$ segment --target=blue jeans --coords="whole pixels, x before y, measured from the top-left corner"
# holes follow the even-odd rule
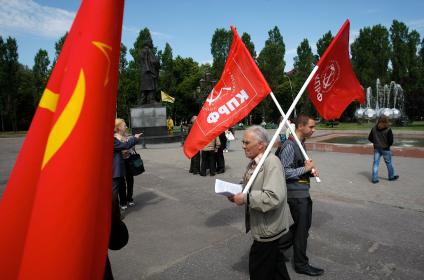
[[[389,150],[378,149],[374,149],[374,157],[372,173],[372,180],[377,182],[378,178],[378,172],[379,164],[381,156],[383,156],[383,158],[386,164],[388,171],[388,175],[389,179],[393,178],[395,176],[395,172],[392,163],[391,151]]]

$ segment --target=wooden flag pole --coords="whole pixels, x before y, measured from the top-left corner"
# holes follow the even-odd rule
[[[310,160],[310,159],[305,150],[298,137],[295,132],[295,131],[291,125],[287,123],[287,125],[296,142],[300,149],[305,159],[306,160]],[[274,102],[283,118],[285,117],[285,116],[284,112],[272,91],[270,94]],[[322,180],[318,177],[314,177],[316,178],[316,182],[320,183],[321,181]]]
[[[251,186],[264,162],[266,158],[270,152],[276,140],[284,125],[287,121],[289,116],[290,116],[301,97],[304,91],[318,69],[318,66],[315,66],[300,90],[297,95],[287,112],[288,113],[284,116],[282,121],[281,121],[277,130],[273,136],[263,155],[250,178],[243,191],[243,193],[247,193],[250,189]]]

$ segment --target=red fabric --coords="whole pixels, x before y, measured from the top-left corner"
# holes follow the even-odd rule
[[[110,231],[113,135],[123,10],[124,0],[84,0],[81,5],[46,88],[59,95],[56,108],[49,110],[39,105],[0,202],[0,274],[2,279],[103,279]],[[49,151],[53,151],[50,156],[46,157]]]
[[[189,158],[193,157],[196,153],[220,134],[240,121],[272,91],[238,34],[234,27],[231,27],[233,34],[232,44],[229,53],[223,72],[220,79],[211,92],[198,115],[196,120],[192,127],[184,145],[184,153]]]
[[[339,118],[343,112],[352,101],[357,100],[364,104],[365,100],[365,95],[363,90],[352,69],[349,57],[349,20],[346,21],[317,64],[319,68],[310,82],[307,88],[310,99],[321,116],[327,120],[331,120]]]

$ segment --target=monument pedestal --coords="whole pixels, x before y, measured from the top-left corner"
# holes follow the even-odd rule
[[[142,142],[148,144],[163,143],[176,142],[181,141],[181,135],[179,134],[168,135],[166,123],[166,108],[159,103],[155,104],[149,104],[131,108],[130,110],[131,118],[131,123],[132,131],[134,134],[142,132]]]

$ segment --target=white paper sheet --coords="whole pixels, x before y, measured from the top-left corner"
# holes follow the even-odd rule
[[[223,195],[229,197],[239,193],[242,192],[242,185],[228,182],[222,180],[216,179],[215,184],[215,192],[218,194]]]

